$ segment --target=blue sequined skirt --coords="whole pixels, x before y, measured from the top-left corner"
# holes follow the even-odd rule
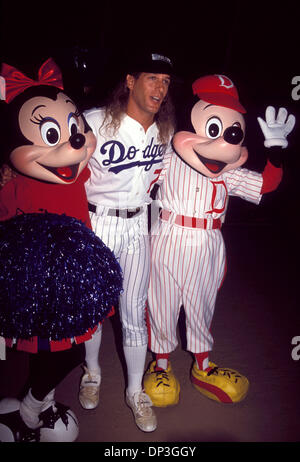
[[[72,217],[48,213],[20,214],[11,219],[0,223],[0,337],[26,339],[35,336],[46,339],[57,340],[83,335],[88,329],[103,321],[117,301],[122,289],[122,275],[120,266],[111,250],[82,222]]]

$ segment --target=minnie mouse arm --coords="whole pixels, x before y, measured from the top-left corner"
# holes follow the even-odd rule
[[[16,177],[16,174],[8,165],[4,164],[0,169],[0,189],[9,181],[15,177]]]

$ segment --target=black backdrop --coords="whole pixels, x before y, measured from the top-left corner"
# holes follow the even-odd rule
[[[298,117],[296,127],[290,138],[290,148],[285,158],[285,176],[279,190],[265,198],[260,208],[254,208],[243,201],[232,201],[229,217],[235,220],[235,207],[238,207],[237,216],[246,218],[249,214],[271,218],[276,208],[276,217],[284,218],[288,212],[296,216],[299,157],[299,101],[292,98],[292,79],[300,74],[299,39],[299,21],[296,1],[275,2],[271,1],[230,1],[141,2],[131,3],[104,1],[79,3],[71,2],[26,2],[19,4],[7,1],[2,1],[0,41],[0,62],[6,62],[17,67],[34,79],[39,65],[50,56],[56,60],[63,72],[66,91],[75,94],[83,106],[102,102],[120,77],[127,59],[133,53],[146,47],[169,56],[175,64],[176,71],[185,83],[176,83],[172,91],[178,115],[190,91],[191,83],[195,78],[208,73],[226,74],[234,81],[238,89],[241,101],[247,109],[247,126],[246,141],[250,155],[246,166],[261,171],[266,161],[261,151],[263,140],[256,118],[263,115],[267,105],[284,106]],[[89,98],[82,98],[84,85],[92,88]],[[80,62],[76,68],[75,56]]]

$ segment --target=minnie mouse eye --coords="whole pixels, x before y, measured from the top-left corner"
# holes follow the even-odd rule
[[[222,128],[223,128],[221,120],[217,117],[212,117],[207,121],[206,128],[205,133],[206,131],[206,136],[212,139],[214,139],[220,136],[222,132]]]
[[[69,118],[68,123],[70,136],[77,134],[79,131],[79,125],[74,115],[71,115]]]
[[[40,129],[41,136],[44,142],[49,146],[54,146],[59,143],[61,135],[60,130],[60,129],[57,123],[51,120],[47,120],[42,123]]]

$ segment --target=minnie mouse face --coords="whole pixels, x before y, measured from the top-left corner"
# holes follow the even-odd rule
[[[88,127],[71,99],[58,89],[55,96],[48,95],[48,89],[44,86],[43,91],[35,91],[36,97],[34,93],[21,104],[17,116],[18,129],[24,141],[20,146],[14,148],[10,154],[10,160],[13,166],[21,173],[34,178],[48,182],[61,184],[74,183],[90,158],[96,147],[96,140],[92,132]]]
[[[195,133],[184,131],[177,132],[173,139],[173,145],[179,157],[190,166],[201,174],[211,178],[215,178],[224,172],[239,167],[246,162],[248,156],[246,147],[242,147],[245,130],[245,123],[244,118],[241,113],[232,109],[207,102],[202,100],[198,101],[193,107],[191,113],[191,120]]]

